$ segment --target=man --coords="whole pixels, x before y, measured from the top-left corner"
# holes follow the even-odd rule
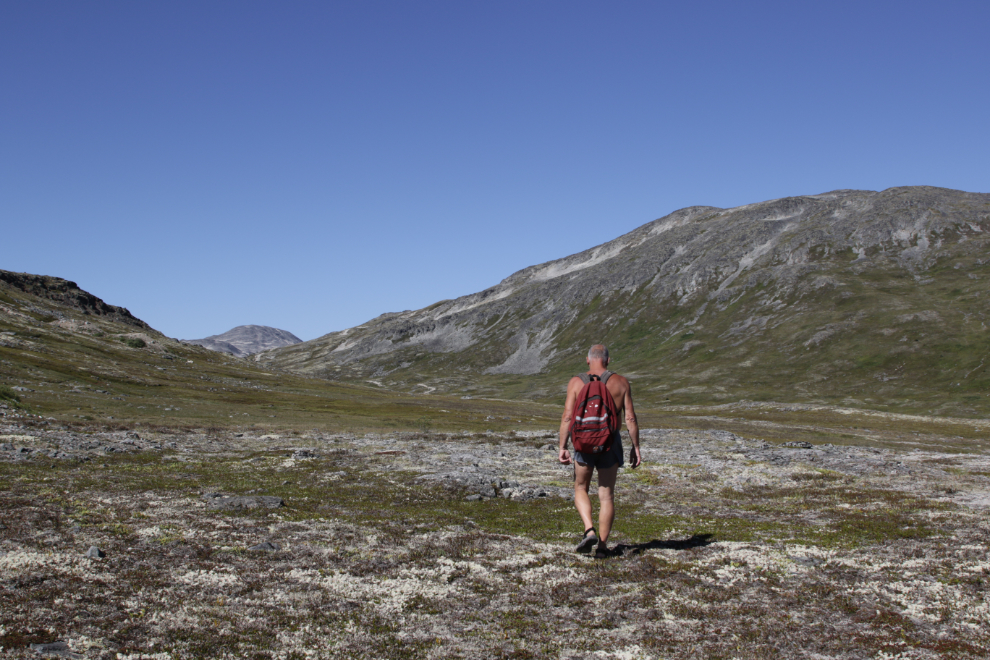
[[[596,545],[595,556],[604,558],[609,555],[607,541],[614,518],[614,489],[618,468],[623,465],[623,452],[620,433],[616,432],[610,451],[597,454],[583,454],[575,450],[573,456],[575,480],[575,506],[584,524],[585,534],[576,549],[578,553],[590,553]],[[637,468],[641,462],[638,428],[629,382],[625,377],[607,371],[609,354],[606,346],[598,344],[591,347],[586,360],[589,368],[587,374],[598,376],[608,373],[604,385],[614,400],[620,421],[624,415],[627,429],[633,446],[630,451],[631,468]],[[567,448],[571,422],[578,397],[586,381],[580,374],[572,378],[568,384],[564,410],[559,433],[559,462],[566,465],[572,464],[572,458]],[[599,533],[595,531],[592,518],[592,508],[588,490],[593,472],[598,469]]]

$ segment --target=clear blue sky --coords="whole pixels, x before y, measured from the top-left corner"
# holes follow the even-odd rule
[[[921,184],[990,192],[990,2],[976,2],[428,2],[62,2],[4,0],[0,5],[0,269],[64,276],[173,337],[198,338],[249,323],[278,326],[307,339],[364,322],[384,312],[413,309],[487,288],[519,269],[586,249],[687,205],[729,206],[841,188],[875,189]]]

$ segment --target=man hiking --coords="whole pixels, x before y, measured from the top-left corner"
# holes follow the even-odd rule
[[[578,416],[589,415],[576,421],[595,420],[612,422],[614,431],[605,431],[605,435],[611,434],[610,443],[584,452],[577,450],[577,437],[573,458],[575,482],[575,506],[584,524],[585,534],[575,550],[580,553],[590,553],[595,548],[595,556],[602,558],[609,556],[607,541],[614,518],[614,489],[618,468],[624,464],[621,437],[619,430],[623,413],[632,446],[629,458],[633,469],[641,464],[638,428],[629,382],[625,377],[608,371],[609,354],[606,346],[598,344],[591,347],[587,356],[588,372],[573,377],[568,384],[564,410],[559,433],[559,462],[566,465],[572,464],[572,458],[567,448],[567,439],[573,435],[575,408],[586,405],[584,401],[579,401],[579,396],[587,393],[596,380],[601,382],[614,404],[615,420],[605,420],[605,413],[592,417],[586,412],[577,411]],[[596,534],[592,518],[592,507],[588,491],[592,474],[598,469],[599,529]]]

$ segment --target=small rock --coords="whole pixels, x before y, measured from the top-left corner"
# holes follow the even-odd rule
[[[105,554],[102,550],[95,546],[91,546],[85,554],[86,557],[91,558],[104,558]]]
[[[67,643],[62,641],[38,644],[31,644],[30,648],[43,657],[83,658],[85,656],[71,652]]]
[[[813,444],[803,441],[791,441],[789,442],[783,443],[783,447],[793,448],[808,449],[813,449]]]
[[[264,542],[250,547],[249,550],[256,551],[276,551],[280,549],[278,545],[268,542]]]
[[[317,457],[315,453],[309,450],[305,449],[297,449],[292,453],[292,458],[296,459],[307,458],[312,458]]]
[[[274,496],[224,496],[218,493],[206,493],[202,497],[207,503],[210,508],[232,510],[263,508],[269,508],[273,509],[285,506],[284,499]]]
[[[72,527],[71,530],[74,533],[79,533],[83,530],[81,526],[77,524]]]
[[[480,501],[483,497],[479,494],[474,494],[465,497],[465,501]]]
[[[824,563],[822,559],[811,557],[807,557],[789,556],[789,559],[801,565],[806,566],[816,566]]]

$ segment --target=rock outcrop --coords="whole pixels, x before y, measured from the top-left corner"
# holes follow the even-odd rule
[[[79,311],[86,315],[101,316],[113,321],[144,329],[151,329],[145,322],[135,317],[125,308],[107,304],[101,299],[86,291],[80,289],[76,283],[57,277],[22,273],[0,270],[0,287],[6,286],[23,292]]]

